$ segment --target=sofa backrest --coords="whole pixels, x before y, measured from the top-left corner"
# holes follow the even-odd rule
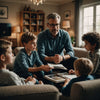
[[[97,80],[91,80],[85,81],[77,82],[72,85],[71,92],[71,100],[100,100],[100,79],[95,79]]]
[[[85,48],[73,47],[75,55],[75,56],[80,58],[81,57],[85,57],[86,58],[88,54],[88,53]]]

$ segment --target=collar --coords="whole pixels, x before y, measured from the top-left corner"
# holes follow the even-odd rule
[[[92,54],[92,52],[89,52],[89,54],[91,57],[96,56],[94,55],[98,52],[100,52],[100,49],[95,50]]]
[[[49,28],[47,31],[48,35],[47,33],[48,38],[50,38],[54,39],[54,37],[52,35],[49,30]],[[55,38],[60,37],[61,37],[61,32],[59,28],[59,31],[56,37]]]

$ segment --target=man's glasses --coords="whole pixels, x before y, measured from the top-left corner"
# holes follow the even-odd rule
[[[56,26],[57,27],[61,24],[51,24],[47,23],[51,26],[49,27],[55,27]]]

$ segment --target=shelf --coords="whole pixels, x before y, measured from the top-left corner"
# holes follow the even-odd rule
[[[21,23],[22,33],[27,32],[27,31],[32,32],[36,35],[38,35],[39,32],[44,30],[44,19],[45,15],[44,12],[41,11],[39,12],[26,11],[22,11],[21,14]]]

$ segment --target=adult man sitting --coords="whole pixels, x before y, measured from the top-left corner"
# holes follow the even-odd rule
[[[67,31],[65,31],[61,29],[60,28],[60,23],[61,17],[56,13],[51,13],[53,14],[49,14],[47,17],[47,21],[48,19],[47,25],[48,29],[45,29],[47,30],[41,32],[38,36],[37,47],[40,58],[43,62],[45,64],[47,64],[49,62],[57,64],[60,63],[62,64],[69,69],[73,68],[73,62],[78,58],[74,57],[74,54],[71,41],[70,37]],[[66,55],[64,55],[64,51],[63,53],[64,48],[66,51]]]

